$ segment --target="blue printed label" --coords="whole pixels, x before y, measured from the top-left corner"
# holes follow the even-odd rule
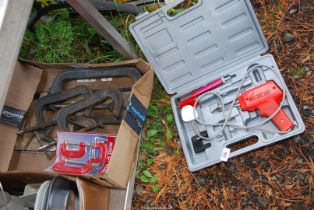
[[[22,123],[26,112],[18,109],[13,108],[8,106],[4,106],[2,111],[0,119],[0,123],[3,123],[11,125],[15,127],[17,127],[21,126]]]
[[[145,121],[147,114],[147,110],[136,97],[136,96],[133,95],[130,99],[128,105],[125,115],[124,119],[133,130],[138,134],[140,134],[141,131]]]

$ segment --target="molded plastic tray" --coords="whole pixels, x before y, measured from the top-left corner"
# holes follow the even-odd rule
[[[148,15],[146,15],[131,25],[130,30],[141,49],[152,66],[156,74],[167,92],[171,94],[179,92],[187,88],[192,89],[205,83],[208,82],[208,78],[213,78],[219,72],[224,71],[228,71],[227,65],[238,63],[266,52],[268,50],[268,46],[262,33],[251,5],[248,0],[199,0],[197,4],[174,17],[170,17],[166,12],[184,0],[180,0],[164,7]]]
[[[283,109],[295,125],[294,129],[285,134],[271,133],[253,128],[245,129],[238,129],[227,126],[221,135],[211,140],[201,140],[205,144],[211,143],[203,152],[196,152],[192,143],[192,138],[197,135],[190,124],[183,121],[179,109],[176,104],[181,99],[190,95],[193,90],[223,76],[233,75],[232,80],[214,90],[223,95],[223,100],[226,107],[230,108],[230,103],[234,98],[242,76],[249,67],[255,64],[266,65],[275,69],[275,73],[269,70],[261,68],[249,75],[242,91],[249,89],[273,79],[278,84],[285,84],[275,61],[271,55],[260,56],[267,51],[268,47],[249,0],[200,0],[196,5],[173,17],[167,16],[167,11],[184,1],[180,0],[143,17],[130,26],[130,30],[166,90],[169,94],[178,93],[171,98],[172,106],[180,138],[189,169],[195,171],[222,161],[221,156],[226,148],[244,141],[252,137],[256,137],[256,143],[242,146],[237,149],[232,150],[229,157],[233,157],[285,139],[303,132],[305,127],[294,101],[286,86],[281,87],[286,93]],[[210,123],[224,123],[224,114],[216,108],[219,103],[216,97],[208,97],[196,108],[201,120]],[[239,107],[234,107],[231,116],[231,123],[246,125],[251,125],[264,119],[259,116],[257,111],[251,112],[242,112]],[[197,129],[201,132],[205,131],[209,134],[216,132],[219,127],[198,125]],[[263,127],[276,130],[274,125],[270,120]],[[253,75],[258,73],[258,78]]]
[[[272,144],[298,134],[304,132],[305,127],[300,115],[291,95],[288,90],[286,84],[283,88],[286,92],[286,98],[284,102],[283,109],[295,125],[295,128],[286,134],[272,133],[259,130],[254,128],[248,129],[238,129],[230,127],[225,128],[221,136],[211,140],[203,140],[203,144],[210,143],[211,146],[201,153],[196,153],[193,148],[191,138],[196,135],[190,123],[183,122],[179,109],[176,105],[179,98],[184,98],[190,93],[181,94],[177,94],[171,98],[171,102],[177,127],[189,170],[194,171],[222,162],[221,158],[224,148],[232,148],[232,146],[241,142],[243,143],[251,138],[256,138],[255,144],[245,144],[231,151],[229,158],[254,150],[267,145]],[[264,69],[258,70],[260,80],[256,80],[254,73],[250,73],[245,83],[246,84],[242,91],[246,90],[261,84],[269,80],[273,80],[280,85],[280,80],[285,84],[283,79],[272,55],[265,55],[256,57],[231,68],[230,70],[234,76],[231,81],[214,90],[223,95],[224,104],[228,106],[235,96],[235,89],[238,88],[240,79],[248,67],[254,64],[266,65],[275,68],[277,73]],[[213,123],[220,123],[224,122],[224,118],[222,112],[214,111],[217,106],[218,102],[217,98],[208,96],[208,99],[204,98],[202,103],[197,109],[202,121]],[[258,112],[241,112],[239,107],[234,107],[232,112],[230,121],[236,124],[250,125],[258,123],[266,118],[259,117]],[[199,131],[206,131],[210,134],[219,128],[215,128],[211,126],[198,126]],[[263,128],[275,130],[278,128],[270,121],[262,126]],[[229,92],[229,94],[223,94]]]

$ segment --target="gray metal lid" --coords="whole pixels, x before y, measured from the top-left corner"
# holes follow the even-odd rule
[[[135,39],[167,92],[172,94],[191,86],[195,86],[195,81],[209,81],[210,79],[215,79],[217,74],[227,70],[225,66],[255,57],[267,51],[268,46],[259,25],[256,17],[249,0],[199,0],[196,5],[173,17],[167,16],[167,11],[185,0],[179,0],[147,15],[130,25],[130,30]]]

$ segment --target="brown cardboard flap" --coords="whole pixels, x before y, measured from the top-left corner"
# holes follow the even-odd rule
[[[54,162],[54,159],[48,160],[46,156],[43,152],[21,151],[14,151],[9,167],[9,171],[42,171],[46,169],[50,165]]]
[[[34,93],[35,93],[41,77],[42,72],[43,71],[35,67],[23,64],[18,62],[15,68],[12,79],[7,96],[6,100],[5,105],[18,109],[25,111],[27,111],[30,105],[33,100]],[[0,131],[1,135],[0,142],[0,171],[7,171],[16,140],[16,133],[18,130],[17,128],[4,124],[0,124]]]
[[[2,183],[4,190],[14,194],[23,192],[26,184],[32,184],[41,183],[45,181],[53,178],[53,175],[45,173],[40,173],[26,172],[28,173],[22,172],[9,172],[1,173],[0,171],[0,182]]]
[[[80,210],[95,210],[97,209],[102,210],[106,210],[108,209],[110,192],[109,188],[105,188],[98,185],[81,179],[77,179],[76,181],[79,193],[80,198],[84,198],[85,199],[80,199]]]
[[[113,151],[110,163],[107,172],[108,178],[111,182],[116,183],[123,183],[120,187],[125,187],[127,184],[129,176],[120,176],[120,174],[129,174],[131,169],[134,167],[135,155],[134,155],[137,151],[137,146],[139,139],[139,137],[135,131],[128,125],[123,121],[119,129],[124,131],[122,132],[118,132],[118,136],[117,136],[115,149]],[[152,91],[153,81],[153,73],[154,72],[150,71],[143,76],[139,84],[134,85],[133,89],[133,93],[141,102],[146,108],[148,108]],[[114,167],[119,164],[121,167]]]
[[[33,66],[26,65],[22,63],[18,62],[15,67],[15,68],[9,89],[7,95],[5,103],[5,105],[13,107],[22,110],[27,111],[29,107],[31,102],[33,101],[33,97],[41,78],[42,72],[42,70],[37,68]]]
[[[49,179],[52,179],[55,175],[47,173],[43,173],[25,172],[6,172],[4,173],[0,172],[0,181],[4,186],[6,182],[7,183],[13,182],[12,183],[12,184],[16,184],[18,182],[23,184],[24,185],[30,183],[29,179],[30,180],[32,180],[31,183],[41,183]]]
[[[135,95],[147,109],[148,107],[150,102],[150,98],[152,93],[153,85],[154,75],[153,71],[147,73],[142,77],[141,82],[141,84],[133,86],[133,92]]]
[[[132,164],[134,160],[134,154],[136,150],[137,140],[138,142],[138,136],[136,132],[131,129],[132,128],[127,125],[127,123],[123,121],[119,129],[123,129],[123,132],[119,132],[116,141],[115,147],[113,151],[108,169],[106,174],[111,181],[115,183],[119,183],[123,184],[119,186],[123,187],[127,186],[129,175],[129,174]],[[116,167],[116,165],[118,165],[121,167]],[[120,175],[123,174],[123,176]],[[124,175],[127,174],[127,176]]]

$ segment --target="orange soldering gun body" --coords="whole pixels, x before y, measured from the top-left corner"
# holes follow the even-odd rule
[[[274,81],[271,80],[263,84],[253,88],[246,91],[240,96],[238,98],[239,104],[243,112],[244,111],[253,111],[258,110],[261,117],[270,117],[278,108],[283,98],[283,92]],[[272,121],[280,131],[287,131],[294,128],[294,125],[285,112],[281,108],[278,113],[272,118]]]

